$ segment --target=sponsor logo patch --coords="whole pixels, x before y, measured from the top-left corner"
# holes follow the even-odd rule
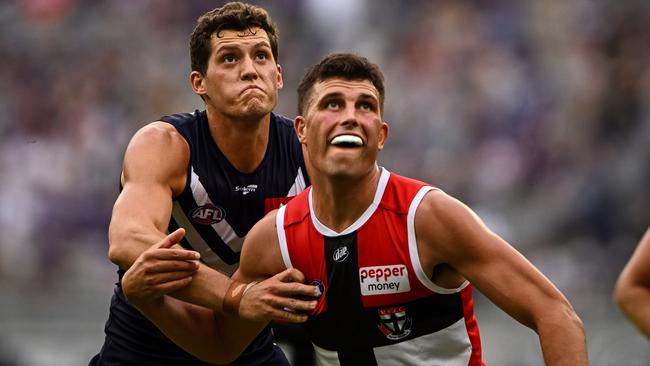
[[[378,326],[379,330],[390,340],[399,340],[409,335],[411,331],[412,319],[407,316],[406,306],[399,306],[390,308],[378,309],[378,313],[380,322]]]
[[[211,204],[208,204],[197,207],[190,212],[190,217],[193,222],[203,225],[209,225],[217,223],[221,221],[225,218],[225,210],[221,207]]]
[[[366,296],[375,295],[400,293],[410,291],[410,286],[407,269],[405,265],[402,264],[398,265],[394,265],[363,267],[359,269],[359,275],[361,291],[362,295]]]
[[[337,262],[342,262],[346,260],[349,254],[349,251],[347,246],[343,246],[336,249],[333,254],[333,260]]]
[[[235,192],[242,192],[242,195],[247,195],[247,194],[255,192],[258,187],[258,185],[250,184],[252,185],[242,186],[236,186],[234,189]]]

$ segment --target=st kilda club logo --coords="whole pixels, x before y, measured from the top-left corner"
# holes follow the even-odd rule
[[[408,336],[411,332],[411,326],[412,322],[411,318],[407,316],[407,311],[405,306],[379,309],[378,312],[380,323],[378,326],[380,331],[390,340],[398,340]]]
[[[218,206],[211,204],[207,204],[197,207],[190,212],[190,217],[192,221],[198,224],[205,225],[209,225],[217,223],[223,220],[226,214],[224,209]]]

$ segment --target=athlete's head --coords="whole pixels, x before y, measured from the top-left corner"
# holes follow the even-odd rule
[[[190,80],[194,91],[206,102],[209,116],[223,117],[244,123],[248,121],[255,122],[268,115],[277,104],[278,90],[283,86],[281,68],[277,61],[278,54],[277,31],[266,10],[255,6],[238,2],[232,2],[211,11],[200,17],[191,37],[191,67]]]
[[[317,175],[322,173],[328,176],[359,177],[369,173],[375,168],[377,155],[383,147],[388,135],[388,126],[382,119],[384,96],[383,76],[378,66],[370,62],[366,58],[351,54],[338,53],[327,56],[323,60],[307,69],[298,89],[299,114],[294,123],[299,138],[307,150],[311,174]]]
[[[375,87],[379,93],[380,110],[383,115],[384,97],[385,97],[384,82],[384,77],[379,67],[364,57],[348,53],[335,53],[327,56],[317,63],[313,65],[306,70],[298,88],[298,114],[303,115],[310,98],[313,86],[317,83],[327,79],[334,78],[349,80],[366,80],[371,82]]]
[[[196,26],[191,34],[190,45],[191,70],[205,74],[207,70],[209,61],[212,51],[212,42],[213,36],[220,37],[221,32],[227,30],[239,31],[245,33],[251,33],[257,28],[265,31],[270,45],[274,61],[278,63],[278,30],[266,10],[260,7],[239,2],[229,2],[219,8],[216,8],[204,14],[198,18]]]

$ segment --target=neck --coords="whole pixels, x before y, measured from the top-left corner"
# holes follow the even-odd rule
[[[327,227],[337,232],[342,232],[360,218],[371,204],[373,200],[378,186],[380,175],[380,171],[376,165],[368,173],[360,177],[314,177],[312,180],[312,201],[314,213],[320,222]]]
[[[207,113],[208,123],[211,135],[214,141],[220,150],[234,167],[241,172],[249,173],[255,170],[262,161],[265,155],[268,143],[269,135],[270,114],[266,114],[260,118],[246,119],[240,119],[232,118],[216,112],[212,111],[208,108]]]

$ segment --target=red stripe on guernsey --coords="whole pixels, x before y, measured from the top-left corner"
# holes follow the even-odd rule
[[[302,271],[308,281],[316,280],[321,281],[326,292],[328,288],[326,262],[324,258],[324,237],[314,229],[309,213],[308,196],[309,189],[308,189],[296,196],[291,205],[287,205],[285,211],[284,224],[287,246],[292,266]],[[310,315],[320,314],[326,310],[326,294],[322,295],[316,308]],[[303,224],[304,220],[309,222]]]
[[[373,215],[358,232],[359,269],[373,265],[375,270],[384,266],[384,270],[389,269],[393,272],[397,269],[395,265],[404,265],[409,278],[400,278],[399,274],[390,278],[384,278],[386,283],[394,282],[402,287],[409,286],[409,291],[368,296],[362,296],[363,307],[379,307],[388,304],[403,303],[431,295],[431,291],[421,284],[411,263],[408,244],[407,217],[410,204],[416,194],[425,183],[397,175],[391,174],[378,208]]]
[[[461,297],[463,305],[463,309],[466,328],[469,336],[472,347],[472,352],[468,366],[486,366],[482,361],[482,351],[479,330],[474,312],[474,308],[472,292],[472,285],[470,284],[465,287],[461,292]]]
[[[265,198],[264,203],[264,213],[265,215],[269,212],[280,207],[282,205],[286,204],[296,196],[292,196],[290,197],[269,197]]]

